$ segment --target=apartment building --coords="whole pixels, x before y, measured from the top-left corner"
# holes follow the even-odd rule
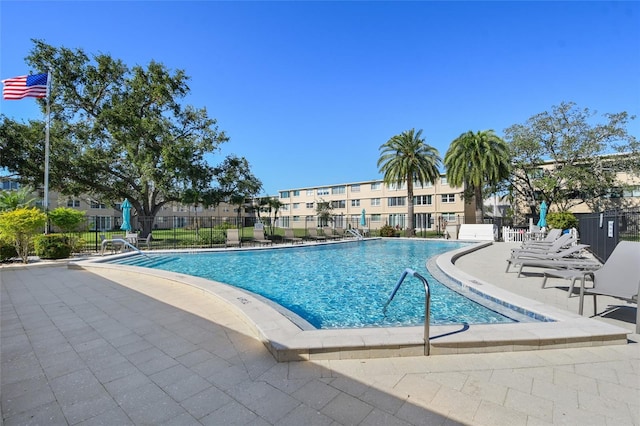
[[[296,228],[316,227],[322,225],[317,214],[318,203],[327,202],[332,207],[330,211],[334,226],[346,228],[350,227],[363,228],[360,223],[364,209],[367,228],[374,230],[387,224],[402,229],[407,228],[407,193],[406,184],[388,186],[381,180],[365,181],[321,186],[292,188],[279,191],[279,199],[283,206],[280,210],[278,226]],[[462,197],[462,188],[449,186],[446,176],[442,175],[435,183],[426,185],[414,184],[414,227],[418,230],[442,230],[447,224],[475,223],[474,204],[465,202]]]

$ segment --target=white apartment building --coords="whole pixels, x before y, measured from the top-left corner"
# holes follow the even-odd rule
[[[363,228],[360,224],[363,209],[365,211],[366,227],[372,230],[378,229],[386,224],[401,229],[407,228],[407,195],[406,184],[389,186],[381,180],[371,180],[358,182],[279,190],[279,201],[284,204],[279,213],[278,227],[305,228],[320,226],[317,210],[319,201],[331,203],[332,226],[346,228],[350,227]],[[446,224],[475,223],[474,203],[468,203],[462,198],[463,188],[449,186],[445,175],[441,175],[435,183],[422,186],[418,184],[414,184],[414,226],[417,231],[426,230],[442,230]]]

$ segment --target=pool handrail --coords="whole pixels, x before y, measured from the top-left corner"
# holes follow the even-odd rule
[[[115,238],[113,239],[106,239],[102,241],[101,246],[101,255],[104,255],[105,248],[108,243],[118,242],[123,244],[124,246],[128,246],[128,247],[142,255],[143,255],[143,252],[138,248],[133,245],[128,241],[124,239],[119,238]]]
[[[407,275],[410,275],[421,280],[423,284],[425,293],[425,310],[424,333],[424,355],[428,356],[430,352],[430,334],[429,330],[430,316],[430,290],[428,282],[424,277],[411,268],[406,268],[402,274],[390,296],[383,308],[383,313],[385,313],[388,306],[395,296],[397,292]]]

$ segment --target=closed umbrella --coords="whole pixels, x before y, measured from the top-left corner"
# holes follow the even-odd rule
[[[126,198],[122,204],[123,222],[120,228],[120,229],[125,231],[129,231],[132,229],[130,220],[130,216],[131,204]]]
[[[365,225],[366,227],[366,220],[365,209],[362,209],[360,221],[360,225],[364,227]]]
[[[540,217],[538,222],[537,225],[541,228],[547,227],[546,216],[547,210],[547,206],[545,202],[546,201],[542,201],[540,208]]]

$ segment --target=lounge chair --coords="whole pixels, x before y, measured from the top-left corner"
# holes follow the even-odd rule
[[[326,238],[329,239],[333,240],[334,239],[338,239],[342,238],[338,235],[334,234],[333,229],[329,227],[325,227],[324,229],[323,227],[323,233]]]
[[[577,241],[574,237],[569,234],[564,234],[558,238],[551,244],[547,246],[528,246],[524,248],[517,248],[511,250],[512,256],[515,255],[531,253],[537,253],[539,254],[559,252],[562,248],[573,244]]]
[[[295,237],[294,234],[293,229],[289,228],[285,228],[283,240],[286,241],[291,241],[292,244],[298,243],[302,243],[304,239],[297,237]]]
[[[241,245],[241,241],[240,241],[238,229],[230,229],[232,228],[226,230],[226,236],[225,247],[230,247],[235,246],[240,247]]]
[[[549,231],[544,239],[539,241],[534,240],[524,241],[521,248],[534,247],[540,247],[549,246],[553,244],[557,239],[561,237],[562,234],[562,230],[558,228],[554,228]]]
[[[140,246],[144,244],[146,246],[147,250],[149,250],[151,246],[152,237],[152,233],[151,232],[146,236],[148,237],[138,237],[137,240],[137,247],[140,248]]]
[[[571,246],[557,252],[548,253],[542,252],[538,253],[534,252],[514,253],[507,261],[508,263],[505,272],[509,272],[510,265],[520,265],[518,276],[519,278],[524,266],[538,266],[544,262],[556,261],[560,266],[563,262],[571,261],[574,265],[579,260],[581,264],[585,262],[584,258],[580,260],[574,256],[589,246],[584,244],[580,244],[575,246]]]
[[[253,232],[253,239],[252,241],[261,245],[272,245],[273,241],[266,238],[265,239],[264,231],[261,229],[254,229]]]
[[[620,241],[602,267],[594,271],[579,272],[581,276],[579,315],[583,314],[584,295],[594,295],[594,315],[597,314],[596,296],[600,295],[613,297],[638,304],[640,297],[640,242]],[[640,309],[636,308],[636,333],[640,333]],[[593,288],[585,288],[586,278],[590,278],[593,283]]]
[[[320,235],[318,234],[318,230],[315,228],[308,228],[308,238],[317,241],[321,241],[326,240],[326,237],[324,235]]]

